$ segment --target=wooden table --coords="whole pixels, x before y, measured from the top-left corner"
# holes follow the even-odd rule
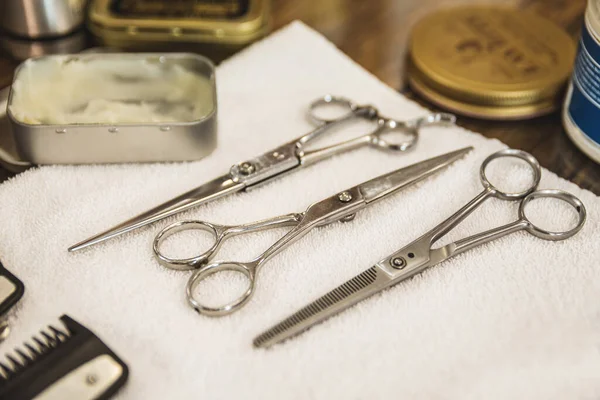
[[[408,38],[412,25],[427,13],[440,7],[456,4],[488,3],[509,4],[536,12],[564,27],[574,38],[578,37],[586,4],[585,0],[416,0],[326,0],[304,1],[273,0],[272,9],[274,28],[277,29],[296,19],[300,19],[324,35],[353,59],[388,85],[432,109],[437,108],[420,99],[407,88],[405,83],[404,66]],[[588,158],[576,148],[564,133],[559,112],[528,121],[506,122],[486,121],[463,117],[459,117],[459,124],[492,138],[497,138],[511,147],[525,150],[533,154],[544,167],[600,195],[600,166]],[[9,85],[16,62],[0,55],[0,87]],[[0,169],[0,182],[13,174],[7,171]]]

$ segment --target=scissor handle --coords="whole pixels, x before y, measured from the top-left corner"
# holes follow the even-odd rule
[[[155,238],[153,244],[153,250],[160,264],[168,268],[178,270],[189,270],[196,269],[207,262],[211,257],[219,248],[223,241],[225,232],[227,227],[213,224],[204,221],[192,220],[185,220],[176,222],[168,226],[159,232]],[[205,251],[198,255],[185,258],[172,258],[165,255],[161,252],[161,246],[163,242],[167,237],[186,230],[203,230],[210,233],[214,239],[214,243]]]
[[[187,284],[186,291],[188,302],[198,313],[209,316],[222,316],[227,315],[236,311],[246,304],[254,293],[256,270],[257,262],[244,263],[227,261],[213,263],[198,270],[191,276]],[[244,292],[236,299],[221,306],[211,306],[203,305],[195,296],[197,289],[202,281],[215,274],[227,271],[241,273],[249,283]]]
[[[565,191],[553,189],[546,189],[533,192],[524,198],[519,207],[519,218],[527,223],[525,229],[533,235],[542,239],[555,241],[567,239],[571,237],[581,230],[586,220],[587,216],[586,210],[584,204],[575,196]],[[577,211],[578,217],[577,224],[571,229],[564,231],[548,231],[537,226],[527,218],[525,211],[526,206],[533,201],[542,198],[554,198],[565,202],[569,204]]]
[[[531,193],[522,200],[519,210],[519,218],[514,222],[458,240],[455,242],[445,246],[447,250],[447,257],[458,254],[488,242],[518,231],[525,230],[529,233],[541,239],[554,241],[563,240],[571,237],[581,230],[586,220],[586,210],[583,204],[578,198],[571,194],[560,190],[541,190]],[[578,214],[578,221],[574,227],[565,231],[548,231],[537,226],[526,217],[525,210],[526,206],[532,201],[540,198],[553,198],[564,201],[574,207]]]
[[[515,200],[524,198],[536,189],[541,179],[541,168],[538,161],[530,154],[521,150],[511,149],[505,149],[494,153],[487,157],[483,162],[480,168],[480,178],[484,187],[490,191],[490,193],[499,198],[506,200]],[[485,171],[490,162],[501,157],[511,157],[520,159],[526,162],[531,168],[533,172],[533,180],[528,188],[520,192],[511,193],[502,191],[492,184],[487,177]]]
[[[302,165],[309,165],[325,158],[367,145],[390,151],[406,151],[417,143],[420,128],[427,125],[442,123],[455,123],[455,118],[452,114],[440,113],[430,114],[420,118],[408,121],[400,121],[381,116],[375,107],[368,105],[359,105],[346,98],[327,95],[312,102],[309,107],[308,117],[319,125],[316,129],[300,138],[294,143],[296,155],[301,158]],[[327,131],[354,118],[362,118],[376,122],[377,126],[373,132],[332,145],[318,149],[306,150],[303,146],[310,141],[322,135]],[[326,118],[319,115],[316,111],[326,105],[332,104],[340,106],[346,110],[334,118]],[[409,137],[404,140],[398,141],[393,140],[391,134],[395,132],[401,132]]]
[[[390,151],[406,151],[415,145],[418,140],[419,131],[423,126],[438,124],[454,124],[456,119],[454,115],[445,113],[432,113],[420,118],[408,121],[399,121],[391,118],[379,117],[377,121],[379,127],[370,134],[371,138],[371,144]],[[401,132],[409,137],[405,140],[401,141],[394,141],[390,139],[393,132]],[[386,135],[389,138],[386,140]]]
[[[371,106],[360,106],[348,99],[340,96],[335,96],[328,94],[314,101],[309,105],[308,116],[312,121],[318,124],[328,124],[343,121],[358,116],[362,113],[369,119],[373,119],[377,114],[377,110]],[[341,107],[344,111],[332,118],[327,118],[320,116],[317,111],[329,105],[335,105]]]

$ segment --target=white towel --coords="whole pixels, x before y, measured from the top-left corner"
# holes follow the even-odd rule
[[[304,114],[310,101],[329,92],[377,106],[383,114],[406,120],[428,113],[376,79],[315,32],[296,22],[231,58],[218,68],[219,146],[213,154],[200,162],[176,164],[88,166],[53,166],[31,169],[0,186],[0,260],[26,283],[26,294],[12,317],[13,333],[0,348],[4,354],[65,312],[94,331],[130,365],[131,377],[118,399],[282,399],[376,398],[473,399],[590,399],[600,397],[600,199],[544,169],[540,188],[560,188],[579,196],[588,209],[588,223],[578,235],[563,242],[547,242],[522,232],[471,250],[350,309],[294,339],[267,350],[256,350],[250,343],[257,334],[431,229],[481,191],[478,172],[482,160],[505,145],[457,127],[424,128],[417,148],[404,154],[388,154],[366,147],[297,171],[249,193],[236,194],[73,255],[66,252],[68,246],[221,174],[234,163],[259,154],[312,130]],[[311,203],[383,173],[471,144],[475,150],[442,172],[359,213],[353,222],[318,228],[268,262],[259,273],[255,297],[239,312],[223,318],[200,317],[186,303],[183,290],[190,273],[167,270],[154,261],[150,243],[159,229],[178,219],[195,217],[219,223],[241,223],[285,213],[302,211]],[[518,203],[492,200],[455,229],[445,243],[516,219]],[[284,232],[279,230],[237,238],[223,248],[218,258],[248,260]],[[542,200],[531,213],[569,219],[568,208]],[[528,176],[523,169],[509,169],[519,182]],[[349,134],[362,133],[363,125]]]

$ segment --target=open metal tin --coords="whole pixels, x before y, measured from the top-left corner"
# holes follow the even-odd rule
[[[154,53],[125,54],[121,53],[46,56],[28,60],[17,67],[7,104],[7,113],[18,157],[9,149],[0,153],[6,164],[74,164],[185,161],[197,160],[211,153],[216,146],[217,105],[214,66],[207,58],[198,55],[185,53],[158,54]],[[61,104],[61,90],[68,116],[55,121],[55,103]],[[63,77],[57,77],[53,74],[63,66],[76,65],[78,69],[66,71]],[[113,119],[115,112],[109,107],[117,107],[126,120]],[[143,107],[139,122],[133,116],[139,107]],[[100,110],[98,120],[94,120],[94,110]],[[152,69],[144,75],[145,66]],[[149,113],[153,118],[143,119]],[[56,86],[40,87],[40,84]],[[111,91],[112,79],[115,90]],[[91,70],[86,78],[86,69]]]
[[[270,0],[234,0],[173,2],[162,0],[93,0],[90,5],[88,13],[88,28],[103,45],[124,49],[139,51],[150,49],[168,50],[193,47],[202,49],[203,54],[208,54],[214,59],[221,59],[226,55],[232,53],[266,35],[271,28],[270,7]]]
[[[10,87],[5,87],[0,92],[0,165],[6,169],[14,173],[19,173],[33,166],[30,162],[23,160],[17,152],[12,130],[10,122],[6,113]]]

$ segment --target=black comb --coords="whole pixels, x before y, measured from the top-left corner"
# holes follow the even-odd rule
[[[67,315],[63,315],[60,319],[63,326],[59,329],[53,326],[49,326],[24,344],[22,348],[16,348],[12,354],[7,354],[6,359],[0,361],[0,400],[22,400],[31,399],[39,395],[54,399],[106,399],[113,395],[125,382],[128,376],[128,368],[96,335]]]
[[[5,314],[8,310],[20,300],[24,292],[24,284],[3,266],[0,261],[0,316]]]

